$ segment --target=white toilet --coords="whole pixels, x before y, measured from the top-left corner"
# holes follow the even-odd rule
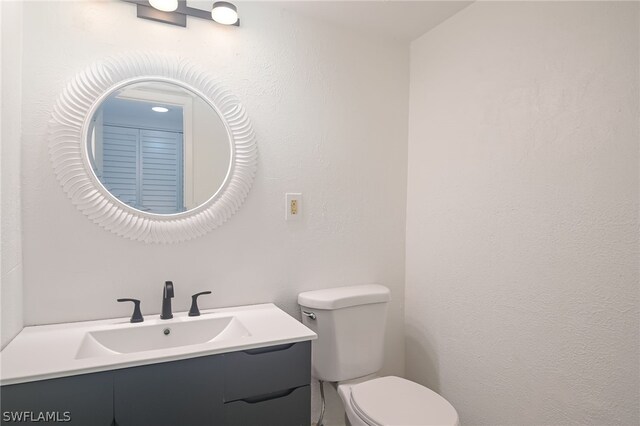
[[[394,376],[380,377],[376,376],[382,365],[387,303],[389,299],[389,289],[380,285],[360,285],[305,292],[298,295],[298,302],[301,307],[303,323],[318,334],[318,339],[312,343],[312,373],[317,379],[330,382],[335,385],[344,405],[349,424],[353,426],[416,426],[421,425],[458,426],[458,416],[456,411],[446,399],[429,389],[414,382]]]

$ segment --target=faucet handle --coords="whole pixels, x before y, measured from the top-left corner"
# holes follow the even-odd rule
[[[128,298],[121,298],[116,300],[119,302],[133,302],[134,304],[134,310],[130,322],[133,323],[143,322],[144,321],[140,308],[140,300],[136,299]]]
[[[190,310],[188,314],[188,316],[199,316],[200,312],[197,304],[197,300],[198,296],[213,293],[210,291],[202,291],[204,292],[197,293],[192,296],[192,302]]]
[[[174,291],[173,282],[171,281],[165,281],[165,283],[163,295],[164,298],[173,298],[174,296]]]

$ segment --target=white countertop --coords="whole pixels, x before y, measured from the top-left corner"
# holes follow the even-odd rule
[[[259,305],[203,310],[200,317],[189,317],[186,312],[175,313],[172,320],[160,320],[157,315],[147,318],[141,323],[133,324],[126,318],[26,327],[0,352],[0,385],[6,385],[62,377],[164,362],[268,346],[292,343],[316,339],[317,335],[298,321],[272,303]],[[238,319],[248,330],[249,334],[220,341],[213,340],[205,343],[130,353],[119,353],[83,358],[77,358],[80,345],[88,332],[117,328],[138,327],[159,324],[169,327],[173,324],[196,321],[200,318],[227,317],[231,315]]]

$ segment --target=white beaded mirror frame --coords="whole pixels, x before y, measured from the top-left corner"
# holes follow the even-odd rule
[[[56,176],[73,204],[92,221],[105,229],[126,238],[147,243],[174,243],[192,239],[205,234],[221,225],[237,211],[247,197],[257,169],[257,149],[255,135],[248,117],[238,98],[219,86],[205,70],[182,58],[150,53],[133,53],[108,58],[93,64],[77,75],[65,88],[54,107],[49,129],[49,152]],[[120,201],[105,188],[93,171],[87,142],[90,120],[103,101],[113,92],[127,85],[147,81],[153,81],[174,84],[192,92],[204,99],[218,114],[224,123],[230,139],[231,153],[230,165],[225,180],[216,193],[204,203],[190,210],[174,214],[155,214],[138,210]]]

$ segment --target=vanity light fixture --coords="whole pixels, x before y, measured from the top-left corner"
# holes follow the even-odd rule
[[[228,2],[224,1],[219,1],[214,3],[212,8],[211,15],[213,20],[221,24],[226,25],[234,25],[238,21],[238,17],[237,10],[236,6]]]
[[[204,10],[187,6],[187,0],[121,0],[125,2],[137,4],[137,17],[147,19],[179,26],[186,27],[186,17],[189,16],[212,21],[225,25],[239,26],[239,22],[236,6],[228,2],[220,1],[214,3],[211,12]]]
[[[165,113],[169,111],[169,109],[165,107],[157,106],[151,108],[154,112],[163,113]]]
[[[178,7],[178,0],[149,0],[149,4],[156,9],[162,11],[167,12],[171,12],[175,11]]]

